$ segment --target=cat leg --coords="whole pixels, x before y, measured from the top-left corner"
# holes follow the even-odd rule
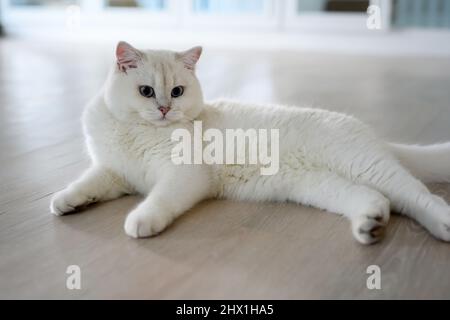
[[[396,161],[389,158],[391,157],[386,157],[381,160],[377,161],[360,175],[358,178],[360,182],[375,188],[391,200],[394,210],[407,216],[417,221],[435,236],[439,239],[446,241],[450,241],[450,208],[444,199],[432,194],[424,184],[413,176]]]
[[[124,181],[110,170],[99,166],[93,166],[84,173],[78,180],[71,184],[65,189],[55,194],[52,199],[50,208],[52,213],[56,215],[63,215],[67,213],[75,211],[86,206],[97,202],[113,200],[127,193],[128,193],[128,187]]]
[[[167,174],[158,181],[144,201],[137,206],[127,217],[124,228],[127,235],[134,238],[144,238],[154,236],[162,232],[178,217],[190,209],[196,204],[210,195],[210,183],[209,178],[206,173],[201,171],[200,167],[190,170],[187,168],[179,167],[180,169],[175,172]]]
[[[390,205],[389,200],[377,191],[368,187],[362,185],[358,185],[347,180],[334,173],[326,171],[316,171],[303,174],[298,182],[296,180],[289,196],[289,200],[306,205],[308,205],[346,216],[351,221],[352,231],[355,238],[358,242],[367,245],[374,244],[380,240],[390,217]]]

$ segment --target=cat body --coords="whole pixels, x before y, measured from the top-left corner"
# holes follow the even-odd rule
[[[61,215],[94,202],[113,200],[127,194],[141,194],[146,198],[127,216],[124,229],[128,235],[137,238],[157,235],[170,225],[172,221],[204,199],[217,198],[250,201],[288,201],[319,208],[344,215],[350,219],[354,237],[363,244],[372,244],[380,239],[389,220],[391,209],[415,219],[439,239],[450,241],[450,208],[444,200],[430,193],[419,179],[450,181],[450,144],[422,147],[394,145],[381,141],[369,127],[353,117],[325,110],[271,105],[253,105],[224,100],[204,103],[194,68],[202,52],[198,47],[182,53],[159,51],[142,52],[123,42],[117,48],[117,65],[113,67],[103,89],[86,108],[83,117],[84,131],[92,166],[82,177],[54,197],[51,207],[53,213]],[[202,122],[203,130],[252,129],[279,129],[279,169],[275,175],[261,175],[260,165],[234,164],[190,164],[176,165],[171,157],[178,142],[173,140],[173,131],[183,129],[194,135],[194,121]],[[424,169],[428,161],[433,167]]]

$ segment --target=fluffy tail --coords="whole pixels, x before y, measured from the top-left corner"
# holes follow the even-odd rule
[[[400,161],[402,165],[406,167],[410,172],[422,181],[426,183],[431,182],[450,182],[450,143],[446,143],[426,146],[411,145],[389,144],[389,148]]]

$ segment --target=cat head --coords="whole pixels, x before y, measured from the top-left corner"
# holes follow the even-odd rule
[[[140,51],[125,42],[121,42],[117,45],[116,54],[116,63],[107,80],[105,90],[105,100],[108,107],[117,118],[131,121],[139,119],[159,127],[167,126],[174,123],[191,121],[199,115],[203,106],[203,94],[198,80],[195,74],[195,69],[202,52],[202,47],[196,47],[184,52],[158,51]]]

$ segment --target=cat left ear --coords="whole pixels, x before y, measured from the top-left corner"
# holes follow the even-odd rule
[[[179,55],[184,64],[186,69],[191,70],[195,70],[196,65],[200,58],[203,50],[203,48],[199,46],[198,46],[191,49],[181,53]]]
[[[137,68],[139,62],[142,58],[142,53],[138,50],[126,42],[122,41],[117,44],[116,53],[117,63],[119,70],[125,73],[130,69]]]

